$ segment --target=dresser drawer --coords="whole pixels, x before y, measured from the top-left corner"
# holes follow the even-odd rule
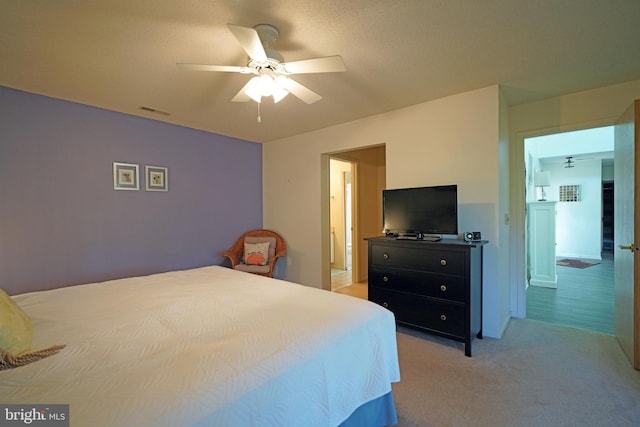
[[[375,287],[369,287],[369,300],[382,305],[394,313],[397,322],[404,323],[414,326],[461,337],[465,337],[465,305],[460,303],[441,301],[418,296],[414,294],[393,291]]]
[[[465,302],[465,284],[464,277],[439,274],[413,270],[402,270],[391,268],[375,267],[370,268],[369,285],[390,290],[400,291],[412,293],[420,295],[462,302]]]
[[[373,266],[388,266],[392,267],[426,271],[431,272],[464,276],[466,273],[465,264],[465,253],[458,251],[436,250],[426,249],[421,247],[375,245],[371,249],[371,262]]]

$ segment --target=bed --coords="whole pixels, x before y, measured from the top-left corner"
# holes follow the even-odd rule
[[[392,425],[397,422],[391,384],[400,380],[393,314],[378,305],[352,297],[216,266],[123,279],[18,295],[12,298],[33,320],[33,349],[59,344],[67,345],[59,353],[30,364],[0,372],[0,404],[70,404],[70,425],[141,426],[359,426]]]

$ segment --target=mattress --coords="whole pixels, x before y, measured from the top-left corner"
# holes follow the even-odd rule
[[[348,296],[215,266],[164,273],[18,295],[13,298],[32,318],[34,333],[33,349],[59,344],[67,344],[59,354],[22,367],[0,372],[0,395],[3,404],[70,404],[70,425],[283,426],[337,426],[365,403],[389,394],[392,383],[400,380],[393,313],[378,305]]]

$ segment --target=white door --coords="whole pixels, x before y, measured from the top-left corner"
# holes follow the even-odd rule
[[[615,281],[615,334],[624,352],[635,369],[640,369],[640,291],[638,283],[640,282],[640,257],[635,256],[640,244],[640,226],[637,221],[640,216],[639,199],[634,192],[640,181],[636,173],[640,171],[640,150],[638,137],[640,117],[640,100],[636,100],[621,117],[615,127],[614,170],[614,259]]]

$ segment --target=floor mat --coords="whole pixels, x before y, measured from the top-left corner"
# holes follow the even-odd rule
[[[557,265],[583,269],[586,268],[591,267],[591,266],[600,264],[600,262],[598,261],[586,261],[574,259],[560,259],[562,260],[557,260]]]

